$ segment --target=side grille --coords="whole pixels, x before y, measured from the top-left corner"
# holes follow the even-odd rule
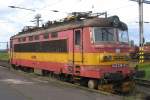
[[[113,60],[118,61],[128,61],[129,59],[129,57],[127,56],[113,56]]]

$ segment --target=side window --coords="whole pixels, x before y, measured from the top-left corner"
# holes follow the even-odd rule
[[[52,32],[51,34],[51,38],[57,38],[58,37],[58,33],[56,32]]]
[[[18,42],[21,42],[21,38],[18,38]]]
[[[45,33],[43,36],[44,39],[48,39],[49,37],[49,33]]]
[[[26,41],[26,37],[23,37],[22,40],[23,42]]]
[[[35,35],[34,38],[35,40],[39,40],[39,35]]]
[[[80,45],[81,39],[81,31],[80,30],[76,30],[75,33],[75,45]]]
[[[33,36],[29,36],[29,41],[33,41]]]

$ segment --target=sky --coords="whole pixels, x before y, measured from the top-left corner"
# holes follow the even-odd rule
[[[34,20],[34,18],[36,14],[41,14],[42,18],[42,22],[40,23],[45,23],[49,20],[54,21],[52,20],[57,20],[63,18],[68,14],[66,13],[81,11],[85,11],[102,12],[107,11],[108,15],[108,16],[117,15],[118,15],[123,22],[127,23],[129,30],[128,29],[129,32],[130,40],[134,40],[137,45],[139,41],[139,36],[138,29],[139,31],[138,22],[138,18],[139,20],[138,13],[138,4],[139,3],[128,0],[0,0],[0,42],[8,42],[10,37],[18,33],[25,26],[33,26],[36,24],[30,21]],[[150,4],[144,4],[144,21],[149,22],[150,22],[150,12],[149,14],[150,8]],[[146,41],[150,41],[150,23],[145,23],[144,26],[144,33],[145,39]],[[37,10],[34,12],[29,10],[17,9],[10,8],[7,6],[14,6]],[[5,47],[7,46],[3,44],[5,43],[0,43],[0,49]],[[50,10],[57,10],[60,12],[53,12]]]

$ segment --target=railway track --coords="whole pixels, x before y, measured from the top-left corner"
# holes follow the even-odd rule
[[[136,77],[135,81],[137,84],[145,87],[149,87],[150,89],[150,80],[138,79]]]
[[[73,85],[73,87],[77,87],[88,91],[100,93],[107,95],[112,95],[112,93],[104,92],[106,91],[101,91],[93,89],[90,89],[86,87],[83,87],[78,84],[71,84],[69,85]],[[149,87],[150,89],[150,81],[141,79],[135,79],[136,83],[137,84],[144,87]],[[9,68],[12,66],[6,61],[0,61],[0,66],[7,67],[5,68]],[[62,83],[69,84],[69,83],[64,82],[60,82]]]
[[[6,67],[9,68],[12,66],[9,64],[9,61],[0,60],[0,66]]]
[[[41,75],[33,74],[31,73],[30,75],[29,73],[27,74],[25,73],[27,72],[23,72],[22,70],[21,74],[19,71],[15,70],[10,70],[20,74],[24,75],[28,75],[31,76],[29,75],[33,76],[33,77],[37,76],[39,77],[35,79],[38,81],[46,81],[44,82],[48,81],[47,82],[51,81],[54,82],[54,80],[57,84],[57,82],[63,85],[71,86],[74,87],[89,91],[90,92],[100,93],[106,95],[114,95],[116,94],[109,93],[107,92],[94,89],[92,89],[82,86],[77,83],[76,84],[72,84],[67,82],[60,81],[54,78],[39,76]],[[6,68],[11,69],[11,65],[7,62],[9,61],[1,61],[0,59],[0,66]]]
[[[127,95],[126,93],[126,95],[120,94],[113,94],[106,92],[93,89],[90,89],[86,87],[81,86],[78,84],[73,84],[61,81],[58,81],[57,79],[46,77],[40,76],[32,73],[28,73],[28,75],[26,72],[14,70],[10,70],[16,73],[18,74],[16,75],[22,75],[26,77],[29,77],[33,80],[44,83],[45,84],[50,84],[48,83],[55,84],[56,84],[56,86],[60,84],[61,85],[66,86],[72,88],[70,87],[74,88],[78,88],[82,90],[88,91],[90,93],[95,93],[93,94],[97,93],[102,94],[108,96],[117,96],[123,99],[120,100],[148,100],[150,99],[146,99],[144,98],[148,98],[149,95],[145,95],[145,94],[140,97],[137,95],[140,93],[135,92],[137,93],[136,95],[134,94]],[[7,66],[2,66],[7,68],[9,67]],[[139,89],[139,90],[143,89],[143,87]],[[138,99],[141,98],[143,99]]]

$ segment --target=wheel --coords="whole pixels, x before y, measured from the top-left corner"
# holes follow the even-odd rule
[[[80,81],[80,85],[82,86],[86,86],[87,88],[88,83],[88,79],[86,78],[81,78]]]
[[[97,86],[97,81],[95,80],[89,80],[88,82],[88,86],[90,89],[94,89],[97,88],[98,84]]]

